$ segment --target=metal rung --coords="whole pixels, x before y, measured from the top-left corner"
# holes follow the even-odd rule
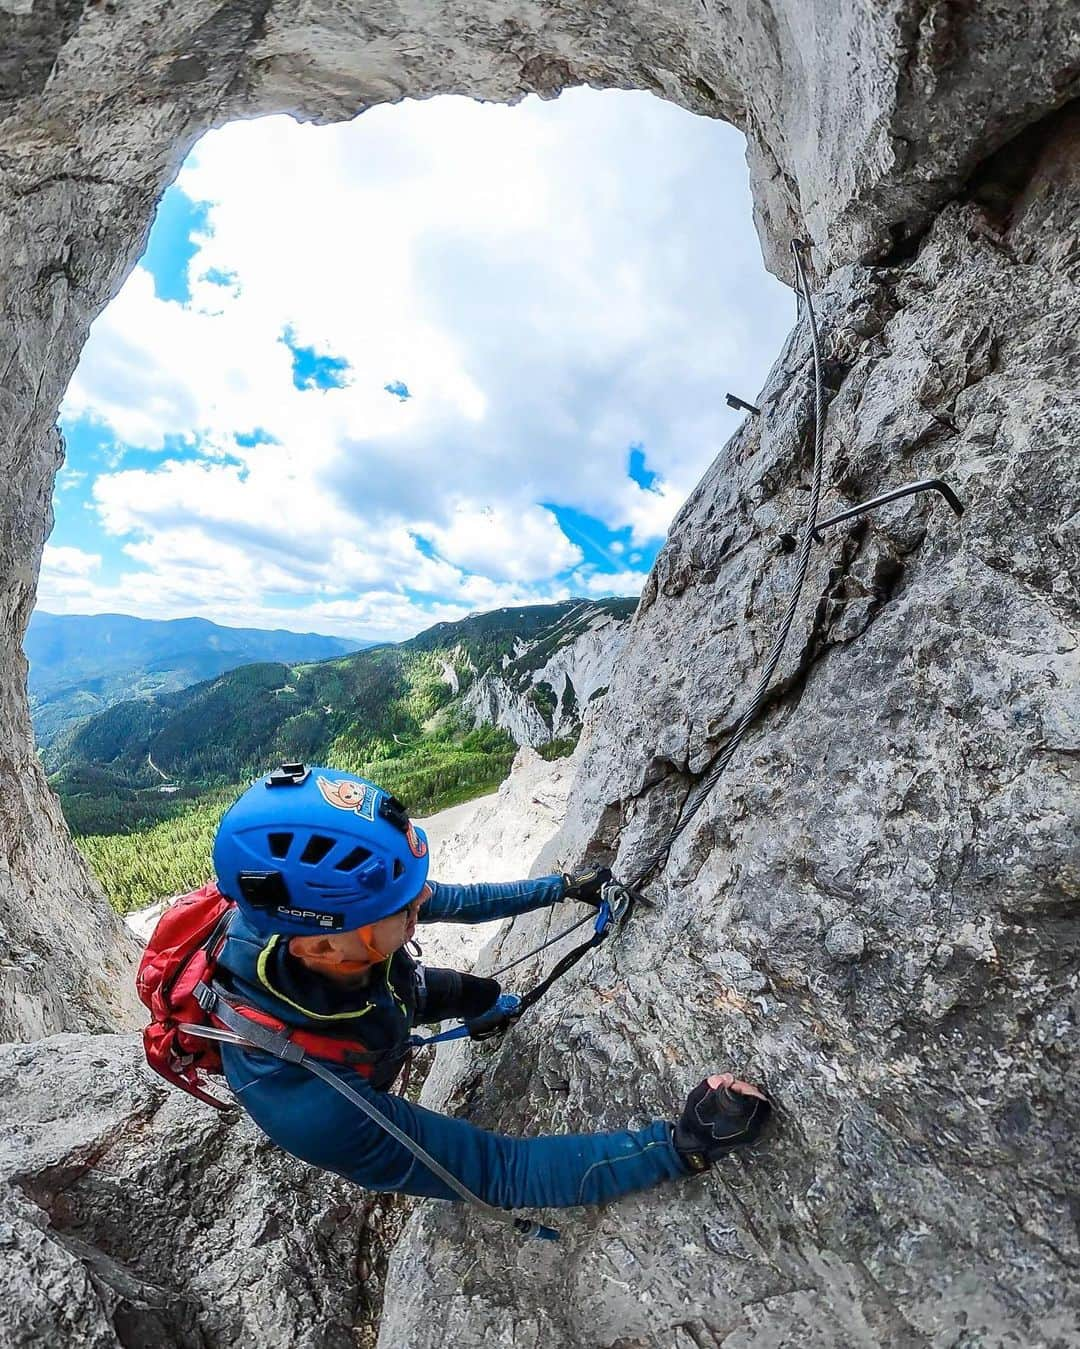
[[[933,491],[941,495],[958,517],[964,515],[964,505],[950,486],[941,478],[932,478],[904,485],[846,509],[816,523],[813,532],[814,540],[822,543],[821,531],[849,520],[857,518],[893,501],[924,492]],[[797,545],[797,535],[786,531],[777,537],[782,551],[792,553]]]
[[[940,478],[932,478],[911,483],[882,494],[836,514],[822,521],[817,522],[814,532],[815,538],[821,543],[820,531],[861,515],[898,499],[928,491],[936,491],[944,498],[957,516],[963,516],[964,506],[950,486]]]

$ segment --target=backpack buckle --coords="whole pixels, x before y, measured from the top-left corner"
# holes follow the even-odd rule
[[[209,1015],[213,1013],[218,1001],[218,994],[204,982],[200,980],[193,989],[193,995],[201,1009]]]

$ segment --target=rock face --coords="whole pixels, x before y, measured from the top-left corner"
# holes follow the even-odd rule
[[[143,246],[155,202],[199,133],[232,117],[283,111],[322,121],[346,118],[376,103],[445,91],[508,101],[531,91],[550,96],[573,84],[649,89],[696,111],[730,120],[745,129],[760,233],[769,266],[786,275],[786,239],[795,229],[814,239],[821,268],[879,254],[920,228],[994,150],[1080,91],[1080,38],[1071,4],[1042,0],[1021,7],[896,0],[807,4],[802,0],[667,0],[585,9],[539,1],[461,0],[435,7],[415,0],[312,0],[300,5],[261,0],[185,0],[181,3],[93,4],[27,0],[0,9],[0,270],[8,282],[0,329],[0,814],[5,864],[0,874],[0,923],[8,943],[6,1033],[31,1034],[92,1023],[94,967],[81,953],[111,921],[64,834],[33,751],[20,644],[30,613],[43,543],[51,526],[51,483],[64,451],[54,417],[91,321],[115,292]],[[24,917],[51,893],[62,897],[68,930],[60,945],[63,986],[47,997],[26,960],[55,958],[58,949]]]
[[[441,880],[459,883],[517,879],[531,874],[535,859],[564,823],[568,799],[579,761],[578,755],[547,761],[529,747],[522,747],[515,757],[511,772],[495,794],[483,800],[461,829],[451,832],[432,847],[432,874]]]
[[[529,1346],[1066,1345],[1080,1344],[1080,1249],[1074,1215],[1080,1180],[1078,740],[1077,565],[1080,122],[1075,112],[1049,122],[1007,219],[969,200],[944,209],[912,260],[888,269],[837,268],[820,296],[828,386],[829,510],[914,478],[944,475],[967,504],[959,523],[937,498],[918,496],[826,537],[818,549],[771,707],[676,848],[633,923],[516,1028],[505,1046],[443,1057],[425,1087],[425,1102],[467,1107],[473,1121],[510,1132],[572,1131],[670,1112],[705,1070],[729,1068],[767,1083],[782,1108],[774,1144],[698,1180],[562,1219],[562,1248],[520,1251],[486,1224],[425,1211],[396,1250],[381,1345]],[[672,824],[691,784],[736,722],[785,604],[795,560],[775,549],[777,533],[800,514],[812,422],[808,330],[800,324],[758,400],[763,409],[725,449],[676,522],[645,593],[571,797],[567,826],[537,868],[596,855],[629,876]],[[547,919],[517,920],[499,962],[537,943]]]
[[[591,616],[582,624],[572,612],[565,621],[566,639],[548,655],[548,643],[522,643],[513,660],[508,660],[502,673],[485,673],[470,686],[463,699],[463,710],[478,724],[493,724],[505,728],[518,744],[535,748],[557,739],[577,737],[590,706],[605,694],[626,635],[629,620],[605,614]]]
[[[561,986],[507,1044],[445,1057],[427,1095],[504,1129],[578,1129],[674,1108],[704,1067],[729,1064],[766,1079],[782,1107],[783,1132],[760,1159],[565,1222],[562,1246],[521,1250],[471,1216],[427,1207],[401,1250],[383,1344],[545,1347],[1077,1344],[1077,1085],[1075,691],[1077,189],[1080,28],[1064,0],[976,7],[953,0],[649,0],[629,5],[220,0],[99,4],[23,0],[0,11],[0,498],[0,1032],[12,1036],[123,1021],[131,1012],[102,966],[130,967],[128,948],[67,840],[32,749],[21,651],[62,447],[54,416],[88,328],[139,254],[156,198],[201,130],[236,116],[285,110],[328,121],[404,95],[456,92],[503,100],[578,84],[643,88],[744,127],[764,255],[781,275],[791,232],[812,239],[827,343],[829,485],[847,502],[919,475],[946,473],[969,507],[960,525],[924,496],[835,535],[819,548],[772,707],[652,888],[654,907]],[[152,1110],[71,1104],[107,1122],[65,1151],[53,1103],[95,1055],[120,1079],[135,1051],[126,1040],[65,1038],[2,1053],[49,1077],[22,1102],[12,1150],[16,1264],[41,1260],[3,1308],[16,1343],[270,1343],[277,1317],[297,1345],[311,1342],[342,1284],[338,1260],[287,1262],[273,1227],[238,1311],[204,1323],[153,1272],[183,1270],[177,1289],[232,1267],[231,1242],[197,1242],[223,1205],[229,1241],[267,1205],[291,1203],[292,1168],[252,1200],[237,1180],[244,1149],[208,1148],[222,1178],[209,1205],[202,1171],[137,1149]],[[793,566],[772,544],[802,508],[812,403],[804,322],[757,399],[763,410],[726,448],[677,521],[636,617],[554,857],[609,856],[626,872],[659,840],[703,764],[734,722],[777,621]],[[147,1260],[116,1227],[163,1186],[194,1225]],[[56,1319],[121,1291],[124,1314]],[[503,950],[535,940],[538,923],[518,921]],[[166,1242],[155,1221],[134,1231]]]
[[[517,753],[511,772],[495,794],[482,800],[460,827],[437,839],[430,834],[432,878],[460,884],[517,879],[530,875],[537,856],[564,823],[569,793],[577,765],[576,755],[549,762],[526,746]],[[433,924],[419,929],[424,963],[471,971],[482,948],[500,930],[502,920],[477,925]]]
[[[202,1349],[208,1345],[262,1345],[293,1349],[351,1349],[378,1293],[379,1226],[386,1222],[386,1203],[337,1178],[321,1175],[276,1151],[238,1111],[224,1116],[168,1087],[142,1067],[136,1037],[125,1035],[57,1035],[30,1045],[0,1045],[0,1342],[6,1346],[152,1346],[156,1349]]]
[[[135,961],[139,948],[101,895],[89,870],[69,840],[59,805],[46,786],[32,742],[20,739],[15,745],[0,743],[0,1039],[31,1039],[68,1027],[96,1031],[140,1025],[143,1019],[134,989]]]

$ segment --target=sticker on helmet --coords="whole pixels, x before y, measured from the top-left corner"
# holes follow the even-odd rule
[[[319,776],[317,782],[320,792],[329,805],[339,809],[349,811],[373,822],[377,792],[365,783],[349,779],[333,780]]]
[[[344,919],[343,914],[295,907],[278,906],[275,911],[278,917],[290,920],[323,929],[342,930],[344,926]]]
[[[419,858],[423,858],[427,853],[427,843],[421,838],[410,820],[406,833],[406,837],[408,845],[414,857]]]

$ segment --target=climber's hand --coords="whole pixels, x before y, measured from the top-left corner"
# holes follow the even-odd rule
[[[459,1019],[466,1022],[493,1010],[502,989],[496,980],[442,968],[423,967],[423,993],[417,1004],[416,1019],[420,1024],[432,1024],[452,1019]]]
[[[564,898],[581,901],[599,907],[604,886],[613,879],[609,868],[595,866],[580,869],[574,873],[563,873],[564,891]]]
[[[771,1103],[760,1089],[727,1073],[707,1077],[689,1094],[682,1115],[673,1130],[673,1144],[692,1171],[703,1171],[724,1154],[738,1147],[753,1145],[761,1138],[772,1112]]]

